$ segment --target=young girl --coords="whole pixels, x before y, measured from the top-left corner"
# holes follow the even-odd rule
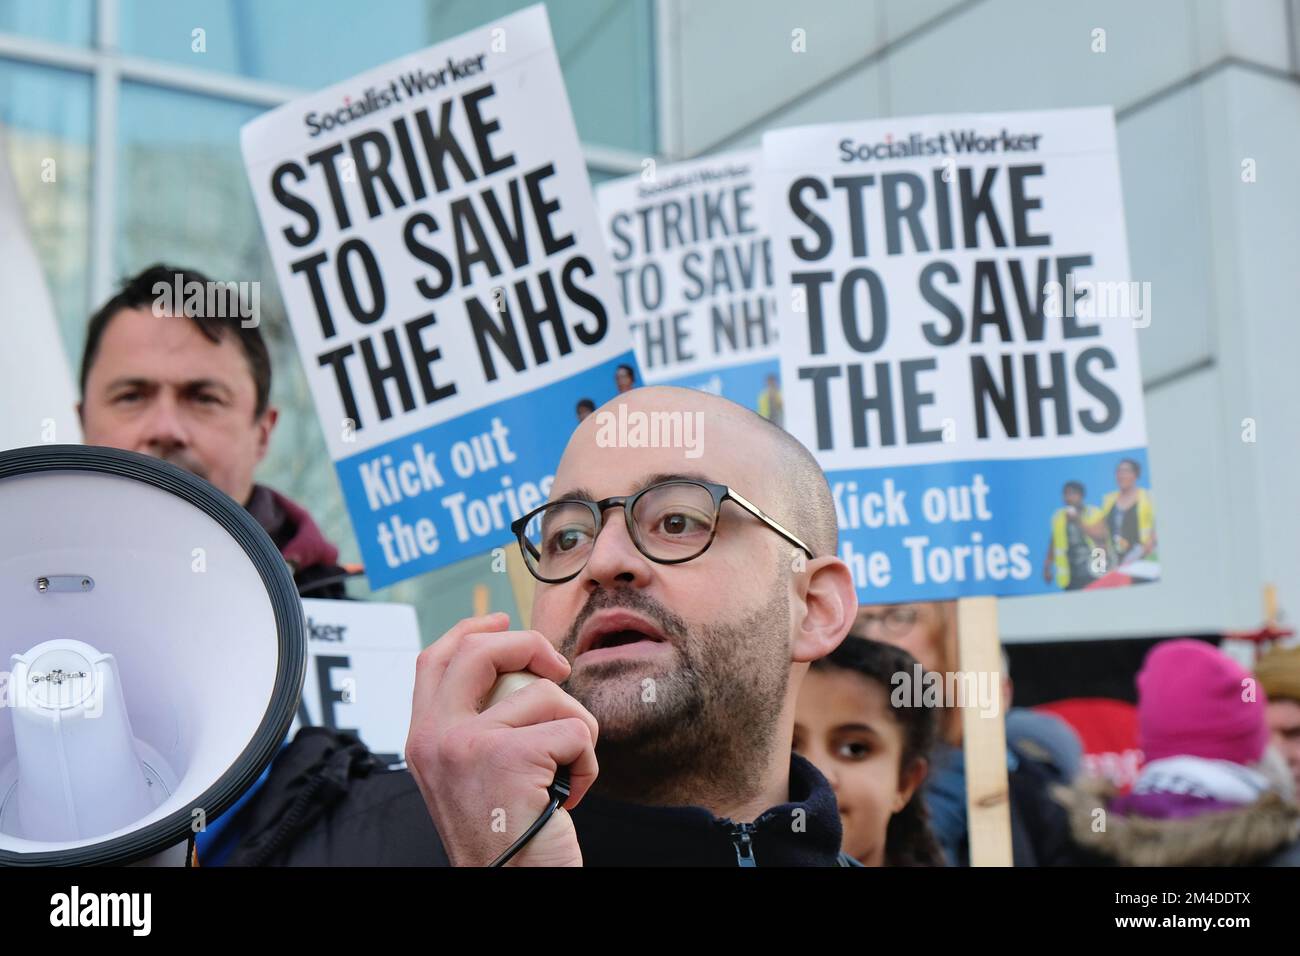
[[[837,796],[843,829],[843,851],[868,866],[943,865],[943,856],[931,832],[925,805],[918,792],[928,772],[928,754],[936,733],[936,712],[925,707],[891,706],[892,676],[901,672],[913,681],[916,660],[903,649],[850,635],[831,655],[813,664],[802,686],[797,706],[793,746],[829,780]]]

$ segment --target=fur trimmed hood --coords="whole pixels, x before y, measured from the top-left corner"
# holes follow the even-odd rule
[[[1110,809],[1117,794],[1115,788],[1106,782],[1087,779],[1069,788],[1059,787],[1054,797],[1066,807],[1072,839],[1078,847],[1120,865],[1152,867],[1262,865],[1300,840],[1300,808],[1271,792],[1250,804],[1179,819],[1160,819],[1136,815],[1123,815]]]

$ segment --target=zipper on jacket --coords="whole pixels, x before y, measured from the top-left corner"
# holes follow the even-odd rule
[[[753,836],[757,828],[754,824],[744,823],[734,824],[731,834],[732,841],[737,855],[737,866],[742,867],[756,867],[753,846]]]

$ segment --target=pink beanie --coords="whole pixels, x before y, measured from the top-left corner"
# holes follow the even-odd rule
[[[1253,697],[1245,694],[1251,674],[1211,645],[1198,640],[1180,639],[1159,643],[1148,654],[1137,678],[1138,692],[1139,740],[1147,762],[1182,755],[1225,760],[1244,765],[1255,763],[1263,755],[1269,740],[1264,690],[1255,685]]]

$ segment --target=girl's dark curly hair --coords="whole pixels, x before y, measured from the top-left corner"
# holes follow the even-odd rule
[[[905,650],[888,644],[850,635],[829,655],[813,663],[812,668],[821,671],[836,669],[851,671],[879,684],[888,696],[892,692],[894,674],[905,673],[910,681],[914,679],[917,660]],[[918,788],[906,806],[891,817],[886,831],[885,863],[889,866],[944,866],[946,861],[930,828],[928,811],[922,795],[922,786]],[[937,733],[937,715],[933,708],[906,706],[890,708],[890,712],[903,731],[903,747],[900,762],[900,773],[921,760],[928,761]]]

